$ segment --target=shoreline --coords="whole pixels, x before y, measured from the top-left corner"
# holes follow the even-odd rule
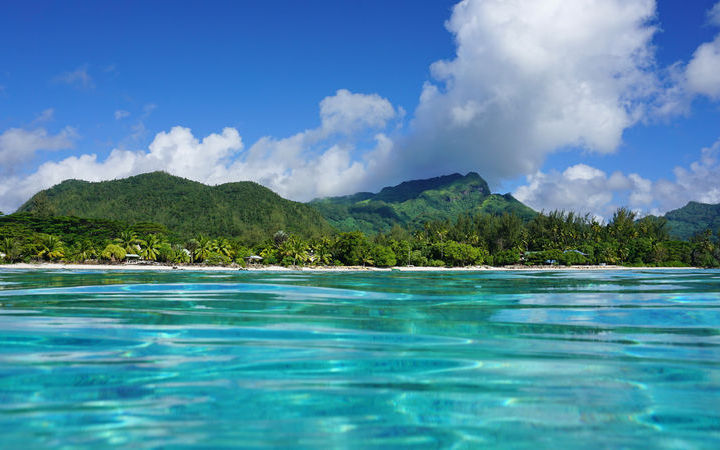
[[[634,270],[697,270],[702,269],[697,267],[633,267],[613,265],[600,266],[596,265],[554,266],[524,266],[518,265],[498,267],[492,266],[436,267],[413,267],[403,266],[386,268],[353,266],[298,266],[294,267],[274,266],[241,267],[219,266],[192,266],[184,265],[123,263],[119,264],[95,264],[55,263],[46,262],[42,263],[24,263],[4,264],[0,265],[0,270],[6,269],[17,270],[86,270],[109,271],[159,271],[163,272],[180,271],[207,272],[231,271],[252,272],[380,272],[455,272],[459,271],[472,272],[513,271],[573,271]]]

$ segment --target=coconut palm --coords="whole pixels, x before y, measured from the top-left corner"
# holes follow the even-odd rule
[[[174,255],[172,261],[174,263],[186,264],[191,262],[191,252],[183,247],[178,245],[173,247]]]
[[[16,239],[7,237],[0,240],[0,252],[5,254],[4,258],[9,262],[14,262],[20,259],[22,255],[22,244]]]
[[[278,230],[273,236],[273,241],[276,247],[279,248],[289,239],[289,235],[284,231],[282,230]]]
[[[233,252],[231,243],[228,239],[224,238],[218,238],[212,242],[212,251],[225,256],[232,258]]]
[[[114,240],[117,244],[125,249],[126,253],[139,253],[139,244],[142,242],[132,230],[126,229],[120,233],[120,236]]]
[[[88,239],[83,240],[78,242],[70,248],[70,254],[72,255],[72,259],[76,261],[83,262],[92,259],[96,257],[98,252],[93,242]]]
[[[38,238],[36,256],[48,260],[57,260],[63,257],[65,251],[63,242],[57,236],[46,234],[40,234]]]
[[[307,243],[294,236],[285,242],[282,250],[283,256],[287,256],[293,260],[293,265],[302,264],[308,259],[308,252],[307,254],[308,247]]]
[[[204,260],[212,253],[213,249],[213,241],[204,235],[200,235],[195,239],[196,243],[194,253],[193,252],[195,261],[200,262]]]
[[[141,241],[141,245],[140,256],[144,259],[150,261],[156,261],[162,243],[158,235],[154,234],[149,234]]]

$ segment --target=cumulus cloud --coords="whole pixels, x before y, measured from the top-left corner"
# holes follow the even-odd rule
[[[94,181],[124,177],[150,171],[163,170],[176,175],[210,184],[242,180],[254,180],[289,198],[300,200],[308,200],[315,197],[343,193],[348,189],[357,189],[373,178],[373,172],[387,160],[392,150],[392,141],[378,129],[387,128],[398,113],[389,101],[376,95],[355,94],[341,89],[333,96],[327,97],[320,102],[320,126],[282,139],[267,137],[262,138],[245,150],[239,131],[231,127],[199,139],[187,128],[177,126],[166,132],[159,132],[146,150],[131,151],[115,149],[103,160],[93,154],[70,157],[60,161],[44,163],[33,173],[26,177],[0,176],[0,210],[6,211],[13,210],[39,190],[50,187],[64,180],[73,178]],[[368,148],[359,148],[352,144],[343,144],[334,139],[335,135],[347,136],[357,132],[374,134],[372,145]],[[25,143],[13,146],[28,152],[41,145]],[[4,134],[15,135],[14,129]]]
[[[689,186],[700,186],[717,168],[712,149],[696,165],[676,170],[676,180],[653,182],[637,174],[607,173],[584,164],[546,173],[538,171],[550,153],[575,148],[605,154],[617,151],[626,129],[653,115],[670,116],[687,110],[695,94],[720,98],[720,73],[718,40],[701,45],[687,64],[680,62],[666,69],[656,68],[652,38],[658,30],[654,0],[463,0],[455,6],[446,26],[456,41],[456,54],[450,59],[435,62],[431,67],[432,78],[422,88],[412,120],[401,136],[391,132],[403,124],[404,111],[379,95],[355,93],[342,89],[319,102],[319,126],[285,137],[265,136],[246,148],[237,130],[228,128],[200,139],[187,128],[177,127],[157,134],[149,148],[135,151],[114,150],[103,160],[92,154],[44,164],[26,179],[0,178],[0,194],[11,185],[16,189],[3,200],[14,207],[38,190],[70,177],[94,180],[121,177],[158,169],[211,184],[250,178],[295,201],[367,190],[403,180],[455,172],[479,171],[490,183],[533,173],[515,195],[537,208],[561,208],[605,213],[617,203],[640,208],[662,208],[690,195]],[[57,77],[60,82],[90,88],[94,85],[86,65]],[[137,121],[127,142],[135,142],[148,131],[143,121],[156,106],[151,104],[135,114]],[[720,5],[709,11],[710,22],[720,24]],[[680,187],[676,201],[663,192],[664,186]],[[119,109],[114,116],[119,120],[130,114]]]
[[[88,89],[94,89],[94,80],[88,72],[88,65],[83,65],[73,71],[65,72],[55,77],[54,80],[56,83],[60,83]]]
[[[334,96],[327,97],[320,102],[320,115],[322,124],[321,129],[326,135],[335,133],[350,134],[359,130],[371,129],[381,129],[386,127],[387,122],[396,116],[396,112],[390,102],[376,94],[354,94],[345,89],[339,89]]]
[[[705,43],[699,46],[687,66],[686,72],[688,89],[693,93],[702,94],[714,99],[720,98],[720,35],[711,42]]]
[[[625,175],[620,172],[615,172],[609,176],[603,171],[584,164],[577,164],[566,169],[562,172],[552,171],[545,173],[539,171],[527,177],[527,184],[516,189],[514,193],[515,197],[537,210],[558,210],[574,211],[582,214],[591,213],[604,218],[619,206],[615,202],[615,193],[631,190],[636,186],[644,187],[646,180],[636,174]],[[632,206],[638,206],[646,201],[642,196],[634,197]]]
[[[431,68],[435,82],[424,85],[409,138],[401,143],[398,157],[407,162],[407,173],[425,175],[473,169],[485,174],[491,182],[537,171],[549,153],[575,145],[600,154],[614,152],[622,140],[623,131],[642,118],[647,100],[657,94],[658,82],[653,70],[652,38],[657,29],[652,22],[655,16],[654,0],[610,0],[604,1],[464,0],[455,6],[446,27],[455,37],[457,47],[455,59],[435,62]]]
[[[0,134],[0,175],[11,173],[17,168],[17,166],[32,159],[37,151],[42,150],[51,151],[71,148],[76,135],[75,131],[71,127],[67,127],[54,135],[50,134],[43,128],[37,128],[32,130],[28,130],[20,128],[11,128]]]
[[[628,206],[642,213],[662,214],[670,210],[684,206],[689,200],[707,203],[720,203],[720,140],[710,147],[702,149],[700,159],[690,164],[688,168],[675,167],[673,180],[663,179],[652,181],[635,173],[627,174],[617,171],[609,175],[605,172],[584,164],[579,164],[569,167],[562,172],[552,171],[545,173],[539,171],[527,177],[527,184],[517,188],[513,194],[521,201],[538,210],[550,210],[559,209],[584,213],[590,212],[602,217],[608,217],[618,206]]]

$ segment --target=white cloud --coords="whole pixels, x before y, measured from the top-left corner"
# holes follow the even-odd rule
[[[720,35],[711,42],[705,43],[699,46],[687,66],[686,72],[688,88],[691,92],[705,95],[714,99],[720,98]]]
[[[396,117],[396,112],[390,102],[376,94],[355,94],[343,89],[339,89],[334,96],[327,97],[320,102],[320,114],[322,125],[322,131],[326,134],[340,133],[347,134],[360,130],[385,128],[388,121]]]
[[[73,71],[63,73],[54,78],[54,82],[71,85],[88,89],[94,89],[94,81],[88,72],[88,65],[86,64],[77,68]]]
[[[424,86],[412,126],[412,134],[400,145],[407,175],[431,175],[473,169],[485,174],[491,182],[537,171],[549,153],[568,147],[579,146],[594,152],[613,153],[622,141],[623,131],[644,117],[647,101],[657,95],[658,81],[654,73],[651,40],[657,28],[651,23],[655,16],[655,1],[593,0],[551,1],[519,0],[465,0],[456,5],[446,27],[456,38],[457,48],[455,59],[433,63],[432,72],[436,82]]]
[[[130,112],[129,112],[125,110],[117,110],[114,112],[114,116],[116,120],[121,120],[130,116],[131,115]]]
[[[76,134],[72,128],[67,127],[54,135],[49,134],[44,128],[37,128],[32,130],[28,130],[20,128],[11,128],[0,134],[0,174],[13,172],[17,166],[32,159],[37,151],[42,150],[51,151],[71,148]]]
[[[537,172],[527,177],[528,184],[520,187],[513,193],[516,198],[537,210],[553,210],[557,209],[577,212],[582,214],[591,213],[606,218],[618,206],[614,202],[615,193],[632,189],[635,183],[642,183],[646,181],[634,173],[627,177],[618,171],[608,177],[606,173],[598,169],[582,164],[577,164],[566,169],[562,172],[552,171],[548,173]]]
[[[634,173],[626,175],[618,171],[609,176],[601,170],[582,164],[569,167],[563,171],[538,172],[527,177],[527,184],[517,188],[514,194],[519,200],[538,210],[564,209],[582,213],[591,212],[607,218],[618,206],[628,206],[643,213],[662,214],[670,210],[684,206],[687,202],[692,201],[715,204],[720,202],[720,140],[712,146],[702,149],[700,159],[690,164],[688,168],[676,167],[674,171],[674,180],[661,180],[652,181]]]
[[[325,98],[320,104],[320,126],[282,139],[263,137],[246,151],[236,128],[226,128],[219,134],[213,133],[202,139],[195,138],[190,129],[177,126],[166,132],[159,132],[146,150],[134,151],[115,149],[102,161],[95,155],[74,156],[57,162],[46,162],[30,175],[24,178],[9,176],[0,179],[0,210],[7,211],[13,210],[35,193],[70,178],[94,181],[123,177],[156,170],[163,170],[176,175],[211,184],[243,180],[254,180],[287,197],[298,200],[308,200],[318,196],[334,195],[358,189],[373,179],[373,174],[392,153],[393,143],[384,133],[376,133],[370,148],[358,148],[354,145],[337,143],[330,135],[375,132],[379,128],[389,127],[389,121],[398,115],[388,101],[376,95],[355,94],[342,90],[335,95]]]

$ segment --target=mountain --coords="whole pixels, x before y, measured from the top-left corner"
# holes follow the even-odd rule
[[[127,223],[152,222],[164,225],[172,232],[186,238],[201,233],[212,236],[239,236],[255,239],[267,238],[280,229],[307,237],[331,232],[332,228],[315,209],[305,204],[286,200],[265,187],[252,182],[238,182],[212,186],[160,172],[154,172],[117,180],[94,182],[67,180],[49,189],[40,192],[19,208],[18,212],[28,212],[43,216],[57,215],[114,220]]]
[[[691,201],[683,207],[666,213],[664,217],[668,220],[668,227],[672,236],[681,239],[688,239],[698,232],[702,232],[708,228],[716,232],[720,229],[720,204],[706,204]]]
[[[363,192],[346,196],[315,199],[309,203],[319,210],[329,223],[342,231],[360,230],[369,233],[389,230],[395,225],[407,226],[419,225],[428,220],[453,219],[464,213],[476,213],[480,212],[498,214],[505,212],[513,212],[525,219],[531,218],[537,213],[510,195],[492,194],[486,182],[477,173],[471,172],[466,175],[455,174],[427,179],[407,181],[395,186],[383,188],[378,194]]]

